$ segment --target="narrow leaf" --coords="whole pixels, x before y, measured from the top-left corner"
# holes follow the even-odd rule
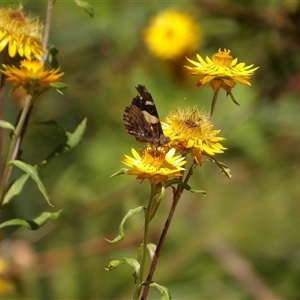
[[[136,259],[128,258],[123,258],[126,262],[127,264],[133,268],[135,273],[138,274],[140,270],[140,264]]]
[[[84,118],[82,122],[78,125],[74,132],[72,133],[67,132],[67,135],[68,139],[66,143],[66,144],[69,148],[70,149],[74,148],[81,140],[85,131],[87,122],[87,118]]]
[[[136,259],[128,258],[124,258],[120,260],[114,260],[110,262],[107,268],[105,268],[106,271],[110,271],[113,270],[119,266],[126,263],[131,266],[134,270],[135,273],[138,274],[140,269],[140,265]]]
[[[170,300],[171,298],[171,296],[169,290],[164,286],[158,284],[154,282],[149,282],[145,281],[147,282],[142,283],[142,285],[147,285],[151,287],[155,287],[160,291],[161,295],[161,300]]]
[[[62,82],[54,82],[56,83],[51,83],[48,85],[56,89],[57,92],[61,95],[63,95],[63,92],[62,91],[70,86]]]
[[[192,193],[200,194],[204,194],[202,195],[206,196],[206,191],[202,190],[198,190],[191,188],[191,186],[186,183],[181,181],[182,180],[176,179],[172,179],[174,180],[171,180],[166,183],[166,187],[176,184],[180,185],[181,186],[186,190]]]
[[[36,167],[39,169],[50,162],[52,159],[59,155],[69,151],[71,149],[75,147],[81,140],[86,128],[87,119],[85,118],[77,127],[73,133],[68,132],[65,128],[64,128],[56,121],[51,120],[53,121],[44,122],[43,124],[48,125],[52,125],[56,126],[59,131],[62,131],[66,139],[63,143],[56,148],[53,152],[49,154],[49,156]]]
[[[149,212],[150,217],[149,220],[151,221],[154,217],[160,204],[162,199],[164,198],[165,192],[165,185],[160,182],[159,182],[153,187],[153,196],[152,194],[153,199],[153,203]]]
[[[108,177],[111,178],[118,176],[119,175],[127,174],[125,173],[130,169],[124,168],[123,168],[119,170],[113,174]]]
[[[224,175],[228,177],[230,180],[232,177],[229,167],[223,163],[219,162],[218,163],[218,164],[220,168]]]
[[[9,203],[12,198],[20,193],[25,183],[29,177],[29,174],[23,174],[16,180],[15,180],[9,188],[4,197],[3,205],[4,203],[4,205]]]
[[[146,209],[144,208],[146,207],[140,206],[134,209],[130,209],[126,215],[124,217],[121,222],[119,226],[119,234],[114,240],[104,239],[110,243],[115,243],[121,241],[124,237],[124,225],[127,219],[133,215],[138,213]]]
[[[152,261],[154,257],[157,246],[155,244],[151,243],[149,243],[148,245],[147,243],[147,247],[151,260]]]
[[[9,226],[24,226],[31,230],[37,230],[50,220],[52,220],[57,219],[60,215],[62,211],[63,210],[60,210],[54,213],[44,212],[39,216],[33,220],[12,219],[11,219],[0,224],[0,228],[3,228]]]
[[[14,160],[9,162],[19,168],[29,175],[33,181],[35,181],[41,193],[42,193],[48,204],[48,205],[53,206],[50,201],[50,198],[48,193],[42,182],[39,177],[37,169],[31,165],[28,164],[18,160]]]
[[[207,194],[207,192],[203,190],[198,190],[190,188],[189,191],[192,193],[199,194],[203,194],[205,197]]]
[[[0,120],[0,127],[5,128],[3,129],[8,129],[14,131],[15,131],[15,127],[10,123],[4,120]]]
[[[77,5],[85,10],[90,16],[91,17],[93,17],[94,13],[93,7],[87,2],[82,0],[74,0],[74,1]]]
[[[215,157],[211,156],[209,156],[210,159],[218,165],[224,175],[228,177],[230,180],[232,177],[232,175],[231,175],[229,167],[223,163],[218,161]]]
[[[61,90],[65,89],[69,87],[70,86],[62,82],[56,82],[48,84],[52,87],[57,88],[55,89]]]
[[[112,260],[109,264],[107,268],[105,268],[106,271],[110,271],[115,269],[116,268],[120,265],[125,263],[125,261],[119,260]]]
[[[49,62],[50,63],[52,68],[56,69],[59,68],[59,64],[57,59],[56,57],[59,52],[59,51],[56,47],[55,45],[50,45],[47,47],[48,53],[48,55],[47,55]]]

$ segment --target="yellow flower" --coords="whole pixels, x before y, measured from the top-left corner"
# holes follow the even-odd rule
[[[42,91],[48,87],[50,83],[59,82],[64,73],[59,73],[60,69],[44,70],[44,63],[40,61],[36,61],[22,60],[20,64],[20,68],[13,66],[8,66],[3,64],[3,69],[5,69],[0,71],[7,76],[7,80],[19,86],[23,86],[26,90],[30,84],[35,83],[35,86],[38,91]]]
[[[201,36],[201,32],[198,26],[190,16],[182,12],[171,9],[169,9],[155,16],[148,27],[144,30],[144,40],[151,52],[156,56],[162,59],[177,59],[195,51],[199,45]]]
[[[215,92],[221,88],[225,89],[228,94],[231,94],[231,90],[237,82],[250,86],[251,85],[249,81],[255,70],[257,70],[259,67],[252,68],[253,64],[245,67],[245,63],[241,63],[237,64],[237,58],[233,59],[233,58],[230,54],[230,50],[226,50],[222,51],[219,49],[218,53],[215,53],[212,58],[206,57],[206,61],[199,55],[197,53],[198,62],[192,60],[187,58],[187,60],[196,67],[184,66],[188,69],[192,71],[191,75],[196,75],[200,76],[200,79],[195,87],[199,87],[206,83],[210,82],[210,84]]]
[[[42,44],[41,46],[42,38],[43,25],[40,21],[39,18],[26,14],[21,6],[18,8],[8,7],[4,7],[0,8],[0,53],[8,45],[8,53],[10,57],[15,57],[17,53],[22,57],[26,57],[27,59],[31,59],[33,57],[40,60],[43,53]]]
[[[169,146],[174,147],[183,153],[191,153],[195,158],[198,164],[202,165],[202,154],[209,156],[213,156],[217,153],[223,153],[225,149],[219,142],[225,140],[225,138],[216,136],[221,130],[213,130],[213,126],[211,122],[211,119],[207,114],[201,113],[195,108],[186,111],[182,111],[178,109],[175,110],[166,117],[166,121],[161,123],[165,134],[170,140]]]
[[[177,177],[182,176],[181,171],[185,169],[181,167],[186,163],[184,157],[178,156],[174,156],[176,150],[174,148],[170,149],[166,149],[165,147],[153,147],[148,146],[140,155],[133,147],[131,150],[133,157],[128,156],[126,155],[122,162],[126,165],[133,169],[128,171],[127,170],[126,174],[133,175],[137,175],[137,179],[142,179],[148,178],[155,181],[166,181],[170,175],[172,177]]]
[[[9,292],[13,289],[13,285],[11,281],[9,279],[7,267],[7,265],[2,257],[1,259],[0,257],[0,294],[5,294]]]

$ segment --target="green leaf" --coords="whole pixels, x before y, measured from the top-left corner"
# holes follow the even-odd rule
[[[39,189],[45,198],[47,202],[50,206],[54,206],[50,203],[50,198],[48,193],[42,182],[39,177],[37,169],[31,165],[30,165],[18,160],[12,160],[14,161],[10,161],[9,163],[14,165],[29,175],[33,181],[35,181]]]
[[[187,190],[191,192],[192,193],[205,195],[204,196],[208,195],[207,194],[207,192],[203,190],[198,190],[190,188],[190,189]]]
[[[58,93],[59,92],[62,96],[64,94],[61,91],[69,87],[70,86],[62,82],[54,82],[56,83],[51,83],[48,85],[56,89]]]
[[[174,180],[170,180],[166,182],[166,187],[176,184],[177,184],[181,186],[186,190],[192,193],[200,194],[204,194],[202,195],[206,196],[207,192],[203,190],[199,190],[191,188],[191,186],[186,183],[183,182],[179,179],[172,179]]]
[[[158,182],[153,188],[152,186],[153,192],[152,190],[153,196],[152,194],[153,199],[153,203],[150,208],[149,214],[150,216],[149,221],[151,221],[154,217],[161,202],[161,201],[164,197],[166,188],[165,187],[161,182]]]
[[[125,173],[130,169],[124,168],[123,168],[119,170],[113,174],[108,177],[111,178],[118,176],[119,175],[127,174]]]
[[[0,120],[0,127],[5,128],[3,129],[8,129],[14,131],[15,131],[15,127],[10,123],[4,120]]]
[[[11,219],[0,224],[0,228],[3,228],[9,226],[24,226],[31,230],[37,230],[50,220],[53,220],[58,218],[62,212],[62,210],[60,210],[54,213],[44,212],[39,216],[33,220],[12,219]]]
[[[73,148],[81,141],[86,128],[87,120],[87,118],[84,118],[83,120],[77,127],[73,133],[67,132],[66,133],[68,139],[66,143],[65,143],[68,148],[69,148],[68,150]]]
[[[224,175],[228,177],[230,180],[232,177],[232,175],[231,175],[229,167],[225,164],[221,162],[219,162],[217,163]]]
[[[53,121],[53,120],[42,123],[42,124],[47,125],[52,125],[56,126],[59,131],[62,131],[66,139],[63,143],[56,148],[46,159],[40,163],[37,167],[39,169],[50,162],[52,159],[59,155],[69,151],[71,149],[75,147],[81,140],[86,128],[87,119],[85,118],[77,127],[73,133],[68,132],[67,130],[60,125],[57,121]]]
[[[121,241],[124,237],[124,225],[127,219],[133,215],[145,210],[145,207],[143,206],[139,206],[139,207],[132,209],[129,210],[122,220],[119,226],[119,234],[114,240],[104,239],[110,243],[115,243]]]
[[[29,177],[29,174],[23,174],[16,180],[15,180],[9,188],[4,197],[3,205],[4,203],[4,205],[9,203],[12,198],[20,193],[25,183]]]
[[[60,51],[56,48],[57,47],[53,45],[49,45],[47,48],[48,52],[47,57],[50,64],[52,68],[56,69],[59,68],[59,64],[56,57],[59,52]]]
[[[93,7],[87,2],[82,0],[74,0],[74,1],[77,5],[85,10],[90,16],[91,17],[93,17],[94,13]]]
[[[155,244],[151,243],[149,243],[148,245],[147,243],[147,247],[151,260],[152,261],[154,257],[157,246]]]
[[[161,295],[161,299],[164,300],[170,300],[171,298],[171,296],[168,289],[164,286],[158,284],[154,282],[146,282],[148,281],[144,282],[143,281],[142,285],[147,285],[151,287],[155,287],[160,291]]]
[[[215,157],[211,156],[209,156],[210,160],[216,163],[219,167],[224,175],[228,177],[230,180],[232,177],[232,175],[231,175],[229,167],[223,163],[218,161]]]
[[[113,270],[119,266],[126,263],[133,268],[135,273],[138,274],[140,269],[140,265],[138,261],[136,259],[128,258],[124,258],[120,260],[114,260],[110,262],[107,268],[104,269],[108,271],[109,271]]]

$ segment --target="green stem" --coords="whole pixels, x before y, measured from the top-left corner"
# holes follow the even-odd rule
[[[213,115],[215,106],[218,96],[218,95],[220,88],[216,90],[214,94],[213,99],[211,104],[210,115],[211,116]]]
[[[146,281],[146,282],[150,283],[152,280],[160,254],[163,245],[173,217],[175,210],[180,199],[184,189],[183,186],[178,184],[177,187],[176,191],[174,195],[172,205],[171,207],[166,221],[158,243],[156,249],[151,265],[149,271]],[[197,163],[194,159],[186,177],[184,181],[187,184],[189,180],[192,175],[194,170],[197,165]],[[146,300],[148,295],[149,289],[149,285],[146,285],[143,291],[142,295],[141,300]]]
[[[22,136],[23,132],[25,123],[26,125],[26,120],[28,120],[28,115],[31,109],[32,104],[33,100],[33,97],[31,93],[28,93],[26,99],[25,104],[20,117],[17,125],[13,134],[12,133],[12,138],[7,157],[6,164],[4,168],[4,171],[1,183],[0,184],[0,211],[1,211],[5,193],[7,184],[8,183],[11,167],[9,163],[10,161],[14,159],[15,154],[17,151],[17,147],[18,149],[20,144],[18,139]]]
[[[0,119],[3,119],[4,113],[4,103],[5,85],[5,76],[2,72],[1,74],[0,89]],[[3,129],[4,128],[0,127],[0,182],[2,181],[3,161],[2,157],[3,147]],[[3,64],[6,64],[8,61],[8,48],[7,46],[5,50],[3,50],[3,58],[4,56]]]
[[[4,112],[3,114],[4,108],[4,96],[5,86],[5,82],[4,78],[5,76],[3,73],[1,77],[0,88],[0,119],[3,119]],[[4,128],[0,127],[0,175],[2,175],[2,157],[3,139],[3,129]],[[0,176],[0,180],[1,182],[1,178]]]
[[[45,26],[44,35],[43,44],[43,48],[45,52],[43,56],[42,60],[45,61],[46,55],[46,50],[49,38],[50,30],[51,26],[52,14],[55,0],[48,0],[47,10]]]
[[[151,218],[151,213],[154,203],[156,187],[156,183],[151,183],[151,193],[149,201],[148,206],[145,210],[145,219],[143,237],[143,241],[141,254],[140,263],[140,269],[138,274],[137,277],[135,285],[133,298],[134,300],[138,300],[141,292],[141,284],[143,281],[143,275],[146,261],[147,253],[148,238],[149,230],[149,225]]]

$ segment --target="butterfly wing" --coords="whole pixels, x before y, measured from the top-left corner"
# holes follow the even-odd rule
[[[156,107],[153,99],[151,95],[143,85],[138,85],[136,88],[139,93],[139,95],[133,98],[131,105],[128,107],[126,107],[124,115],[125,127],[128,133],[134,136],[137,141],[154,145],[161,145],[165,144],[169,142],[169,138],[164,136],[163,132]]]

